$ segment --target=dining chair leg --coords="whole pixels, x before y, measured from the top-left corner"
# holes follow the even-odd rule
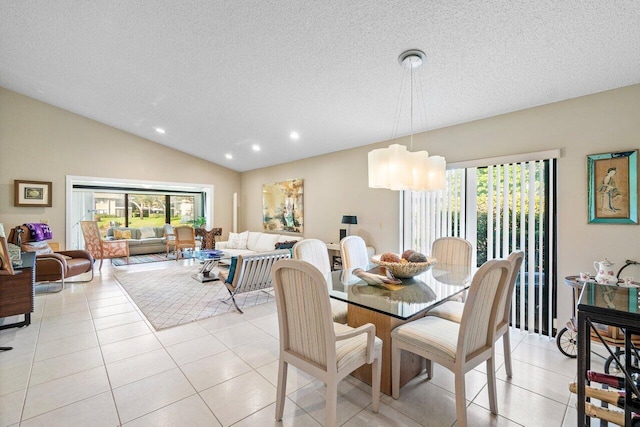
[[[502,336],[504,349],[505,368],[508,379],[512,377],[512,370],[511,351],[510,336],[510,332],[509,330]]]
[[[391,369],[392,391],[392,397],[395,399],[399,399],[400,368],[401,351],[398,347],[396,342],[392,338],[391,347]]]
[[[276,408],[275,419],[278,421],[282,420],[284,408],[284,404],[286,399],[286,383],[287,377],[288,365],[285,361],[280,360],[279,364],[277,385]]]
[[[103,258],[100,258],[99,270],[101,270],[103,261]]]
[[[496,387],[495,364],[495,358],[493,353],[492,356],[486,361],[487,379],[489,398],[489,403],[490,409],[493,414],[498,414],[496,392]]]
[[[338,383],[334,377],[327,382],[326,387],[326,404],[325,427],[335,427],[337,424],[337,389]]]
[[[377,414],[379,410],[380,396],[381,370],[381,357],[375,357],[372,366],[372,411]]]
[[[429,379],[433,378],[433,363],[431,360],[427,359],[426,360],[426,373],[427,379]]]
[[[467,427],[466,401],[465,380],[465,374],[460,372],[455,374],[455,393],[456,405],[457,427]]]

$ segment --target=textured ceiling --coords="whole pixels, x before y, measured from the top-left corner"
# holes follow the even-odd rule
[[[401,104],[407,113],[396,113],[404,72],[396,60],[404,49],[419,48],[427,53],[427,63],[417,71],[419,85],[414,130],[439,128],[633,84],[640,83],[640,0],[595,1],[565,0],[503,1],[434,0],[338,1],[214,0],[180,1],[0,0],[0,86],[238,171],[244,171],[380,141],[409,133],[408,97]],[[288,134],[295,129],[301,138],[293,142]],[[166,128],[166,135],[157,134],[155,127]],[[251,149],[252,143],[262,146],[258,153]]]

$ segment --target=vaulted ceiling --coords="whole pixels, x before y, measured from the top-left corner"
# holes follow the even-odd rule
[[[197,0],[179,1],[0,0],[0,86],[238,171],[245,171],[385,140],[410,133],[408,98],[400,96],[405,70],[398,65],[397,56],[406,49],[419,48],[427,54],[426,64],[416,70],[414,131],[438,128],[640,83],[640,3],[636,0],[596,1],[573,0],[495,1],[412,0],[360,1]],[[299,140],[289,138],[292,131],[298,132]]]

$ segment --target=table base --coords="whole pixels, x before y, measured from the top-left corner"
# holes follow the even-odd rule
[[[376,335],[383,341],[382,354],[381,392],[391,396],[391,332],[395,327],[416,319],[423,317],[424,313],[419,313],[412,317],[406,320],[399,319],[351,304],[349,304],[347,314],[347,324],[352,327],[358,327],[368,323],[374,324],[376,328]],[[402,351],[401,360],[400,388],[419,374],[426,366],[425,360],[417,355],[409,352]],[[371,386],[371,365],[366,364],[356,370],[351,374]]]

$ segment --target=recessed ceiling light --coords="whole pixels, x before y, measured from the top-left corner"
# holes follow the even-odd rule
[[[158,127],[155,128],[155,129],[157,133],[161,134],[165,134],[166,133],[165,129]]]
[[[290,134],[290,138],[293,140],[297,140],[301,137],[300,136],[297,132],[293,131]]]
[[[260,151],[261,148],[260,147],[258,144],[253,144],[252,147],[253,150],[256,151]]]
[[[229,160],[233,159],[233,155],[229,153],[225,154],[226,159],[230,159]]]

